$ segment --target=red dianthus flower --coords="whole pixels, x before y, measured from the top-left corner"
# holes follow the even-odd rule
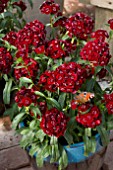
[[[42,119],[40,124],[41,130],[42,128],[44,132],[48,135],[52,136],[52,135],[57,137],[57,138],[64,135],[65,131],[67,127],[67,123],[69,120],[69,118],[65,116],[63,112],[61,112],[55,108],[53,108],[47,111],[46,112],[46,113],[42,115]]]

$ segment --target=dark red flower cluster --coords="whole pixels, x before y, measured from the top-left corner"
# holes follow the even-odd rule
[[[45,54],[50,57],[54,59],[63,58],[67,56],[76,49],[76,43],[78,42],[74,41],[72,44],[71,40],[62,40],[54,39],[50,41],[49,41],[46,46]]]
[[[44,89],[51,91],[53,91],[53,92],[57,90],[58,87],[61,91],[65,92],[69,92],[73,93],[77,91],[79,89],[86,79],[87,73],[86,75],[86,71],[85,69],[81,67],[82,66],[74,62],[68,62],[70,63],[65,63],[61,65],[54,71],[47,71],[43,73],[40,77],[39,83],[43,85]]]
[[[58,89],[57,88],[55,81],[55,76],[54,71],[51,71],[47,70],[42,74],[41,75],[39,80],[39,84],[41,84],[44,88],[45,89],[49,91],[54,92]]]
[[[77,91],[79,89],[86,79],[85,74],[86,76],[86,71],[85,69],[81,67],[82,66],[74,62],[68,62],[70,63],[65,63],[59,66],[55,71],[56,86],[62,91],[65,92],[69,92],[73,93]]]
[[[13,7],[15,5],[21,8],[22,11],[25,11],[27,7],[25,3],[21,0],[17,2],[15,2],[13,3]]]
[[[108,111],[108,114],[113,114],[113,93],[109,94],[105,94],[104,97],[106,103],[106,107]]]
[[[35,94],[33,89],[28,89],[24,87],[22,87],[16,94],[15,98],[15,102],[17,103],[19,107],[24,107],[22,106],[27,107],[32,103],[37,103],[37,95]]]
[[[78,113],[76,117],[76,121],[86,127],[94,128],[99,125],[101,124],[101,115],[100,111],[98,107],[93,105],[92,107],[88,102],[87,104],[83,104],[79,106],[78,107]]]
[[[92,31],[94,26],[94,22],[90,17],[83,13],[75,13],[77,14],[73,15],[67,19],[67,21],[65,25],[66,29],[69,33],[67,34],[71,37],[74,37],[75,36],[80,39],[86,40],[88,37],[88,36]]]
[[[41,130],[42,128],[44,132],[48,135],[52,136],[52,135],[57,137],[57,138],[64,135],[67,125],[67,123],[69,120],[69,118],[65,116],[63,112],[58,111],[56,108],[53,108],[47,111],[46,112],[46,113],[42,115],[42,119],[40,124]]]
[[[113,19],[111,19],[108,21],[108,25],[109,24],[111,29],[113,30]]]
[[[32,78],[30,79],[35,79],[37,75],[38,69],[38,64],[34,59],[30,58],[27,58],[23,60],[23,62],[18,64],[17,66],[18,67],[14,69],[14,74],[16,79],[19,80],[19,78],[23,77]]]
[[[44,45],[45,39],[46,34],[45,27],[40,21],[36,20],[32,21],[34,22],[27,23],[25,27],[18,32],[17,33],[13,32],[8,33],[4,38],[4,40],[8,41],[11,45],[15,45],[17,47],[18,51],[16,55],[17,58],[22,57],[22,58],[26,58],[28,57],[28,53],[29,53],[36,48],[38,48],[43,45]]]
[[[60,44],[60,40],[54,39],[56,40],[52,40],[48,42],[48,46],[46,50],[46,55],[52,57],[50,58],[56,59],[65,57],[65,52],[62,48]]]
[[[53,1],[55,0],[47,0],[45,1],[44,1],[40,7],[41,12],[48,15],[49,14],[56,14],[60,9],[60,8],[59,4],[57,4]]]
[[[13,63],[13,59],[11,55],[5,48],[1,47],[0,50],[0,72],[4,74],[8,74],[10,72],[12,63]]]
[[[5,8],[6,10],[7,4],[9,0],[0,0],[0,13],[4,12]]]
[[[86,44],[82,49],[80,53],[82,59],[90,61],[92,63],[93,63],[94,66],[103,66],[107,65],[111,57],[109,49],[109,44],[105,42],[101,41],[100,42],[97,38],[96,40],[91,41]]]
[[[97,39],[101,41],[105,41],[105,38],[109,38],[108,32],[105,30],[98,30],[96,31],[92,33],[91,32],[91,37]]]

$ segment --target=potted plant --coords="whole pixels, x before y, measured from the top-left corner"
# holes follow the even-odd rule
[[[63,16],[59,11],[60,7],[52,0],[46,0],[40,7],[41,12],[50,15],[50,23],[45,26],[41,21],[35,20],[27,24],[23,28],[16,32],[10,32],[3,37],[3,47],[0,48],[0,52],[2,57],[6,54],[7,58],[7,65],[5,65],[7,72],[2,74],[6,82],[3,96],[5,103],[10,103],[10,94],[14,93],[14,100],[11,108],[6,110],[4,114],[10,114],[13,120],[13,128],[23,136],[19,144],[25,149],[28,149],[31,156],[35,155],[37,164],[39,166],[43,166],[44,161],[48,161],[51,163],[56,162],[61,170],[65,168],[69,163],[82,161],[86,159],[95,152],[101,149],[101,145],[106,146],[109,141],[109,130],[113,128],[112,122],[113,120],[113,110],[112,75],[112,63],[110,63],[109,40],[111,39],[113,26],[113,19],[109,20],[108,25],[111,28],[110,35],[104,30],[98,30],[93,32],[94,21],[90,17],[83,13],[77,13],[67,18]],[[98,81],[103,79],[107,75],[111,75],[111,83],[109,87],[104,89],[101,86]],[[46,32],[46,27],[50,27],[51,31],[49,35]],[[76,153],[80,153],[76,157]],[[4,41],[7,42],[4,46]]]

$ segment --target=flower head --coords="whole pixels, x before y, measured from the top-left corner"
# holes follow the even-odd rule
[[[60,9],[60,8],[59,4],[55,3],[54,0],[47,0],[45,1],[44,1],[42,5],[40,7],[41,12],[47,15],[50,14],[56,14]]]
[[[42,119],[40,125],[41,129],[43,129],[43,130],[47,135],[52,136],[52,135],[57,137],[57,138],[64,135],[64,133],[67,127],[67,123],[69,119],[70,118],[66,117],[64,113],[57,110],[56,108],[53,108],[47,111],[46,112],[42,117]]]

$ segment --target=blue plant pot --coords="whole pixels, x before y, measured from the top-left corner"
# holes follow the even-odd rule
[[[87,159],[95,153],[91,153],[87,156],[89,157],[84,156],[84,142],[82,142],[75,144],[69,146],[71,147],[65,146],[64,147],[65,151],[66,150],[68,157],[68,163],[76,163],[81,162]],[[97,152],[101,150],[103,148],[101,144],[100,135],[98,134],[95,136],[96,140],[96,151],[94,152]]]
[[[68,163],[78,163],[84,161],[94,154],[94,153],[90,153],[87,157],[85,156],[84,155],[84,142],[78,142],[80,143],[73,144],[69,146],[65,145],[67,146],[63,146],[67,154],[68,158]],[[96,144],[96,149],[95,153],[97,152],[101,150],[103,148],[101,144],[100,136],[98,133],[96,136],[95,134]],[[19,126],[21,127],[21,128],[25,126],[24,123],[25,122],[21,122]],[[43,160],[47,162],[51,161],[50,160],[50,157],[48,157]],[[31,148],[27,148],[27,151],[31,150],[29,149]],[[36,154],[35,152],[34,157],[36,157],[37,152]]]

